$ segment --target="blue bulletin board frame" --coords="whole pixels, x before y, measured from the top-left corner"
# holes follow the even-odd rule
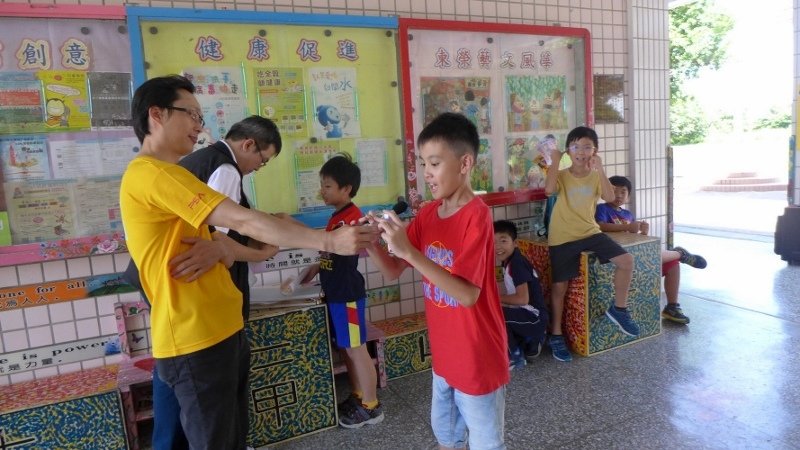
[[[212,23],[223,22],[227,24],[291,25],[369,28],[393,30],[396,37],[400,21],[395,17],[363,16],[333,15],[247,11],[208,10],[172,8],[159,8],[127,6],[126,11],[130,40],[134,89],[146,81],[145,53],[141,25],[143,21],[151,22],[155,21],[172,22]],[[318,228],[325,227],[333,209],[326,208],[318,211],[297,213],[292,216],[312,227]],[[387,204],[373,204],[359,205],[363,211],[378,209],[391,209],[392,203]],[[402,74],[397,73],[398,81]]]

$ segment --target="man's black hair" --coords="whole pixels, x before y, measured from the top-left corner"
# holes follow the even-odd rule
[[[261,150],[265,150],[270,144],[274,144],[275,148],[275,157],[280,153],[282,146],[282,141],[280,133],[275,123],[269,119],[256,115],[252,115],[232,125],[225,137],[226,140],[233,140],[237,141],[247,139],[254,139],[257,145]]]
[[[193,84],[185,77],[178,75],[168,75],[170,76],[158,77],[146,81],[136,89],[133,98],[131,110],[134,131],[140,143],[142,143],[146,135],[150,134],[149,125],[149,108],[155,106],[161,108],[165,108],[172,105],[178,98],[178,90],[182,89],[194,94],[195,88]]]

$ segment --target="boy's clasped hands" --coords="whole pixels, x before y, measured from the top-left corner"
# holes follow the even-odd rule
[[[407,223],[402,220],[393,210],[377,210],[375,211],[370,211],[358,221],[360,225],[375,227],[378,229],[379,236],[387,245],[389,252],[398,257],[404,259],[412,247],[408,239],[406,232]],[[379,242],[376,238],[372,243],[373,246],[378,246]]]

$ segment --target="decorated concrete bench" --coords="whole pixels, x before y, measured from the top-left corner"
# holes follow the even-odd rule
[[[375,322],[372,324],[383,332],[385,336],[384,353],[386,368],[386,376],[390,380],[420,372],[431,368],[431,358],[424,312],[406,315]]]

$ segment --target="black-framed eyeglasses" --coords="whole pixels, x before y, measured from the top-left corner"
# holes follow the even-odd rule
[[[270,157],[265,157],[260,147],[257,142],[253,139],[254,146],[255,146],[258,153],[261,158],[261,163],[258,168],[260,168],[259,169],[263,167],[270,161]]]
[[[197,123],[201,125],[201,127],[205,125],[204,117],[199,113],[197,111],[181,107],[170,106],[166,106],[166,109],[171,110],[175,110],[180,111],[186,113]]]

